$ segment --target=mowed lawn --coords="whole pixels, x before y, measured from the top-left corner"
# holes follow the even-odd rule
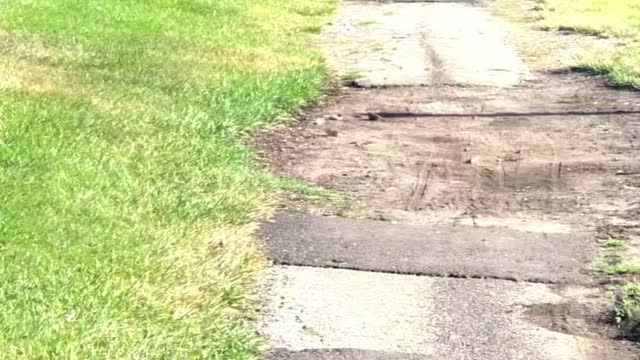
[[[254,220],[269,212],[280,181],[252,167],[253,155],[241,142],[253,128],[272,122],[319,95],[327,74],[321,57],[309,44],[335,7],[334,0],[14,0],[0,1],[0,359],[252,359],[257,355],[259,340],[249,325],[253,312],[248,296],[263,259],[252,235]]]
[[[580,60],[576,67],[603,74],[607,74],[615,83],[640,88],[640,1],[636,0],[546,0],[542,7],[543,25],[552,29],[560,29],[619,39],[622,44],[619,48],[606,53],[588,54]]]

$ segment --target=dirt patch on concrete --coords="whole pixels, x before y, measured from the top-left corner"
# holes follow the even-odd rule
[[[257,147],[273,168],[285,174],[311,183],[347,191],[358,205],[351,206],[353,216],[424,223],[460,221],[466,219],[513,217],[584,224],[590,224],[604,217],[627,212],[636,206],[640,193],[639,181],[634,182],[640,169],[637,158],[640,153],[640,125],[636,112],[640,112],[640,100],[637,93],[610,90],[577,76],[561,76],[507,90],[448,87],[430,88],[398,88],[359,90],[344,88],[339,96],[329,99],[326,104],[312,111],[293,128],[268,133],[258,138]],[[384,113],[409,114],[390,118],[375,115]]]

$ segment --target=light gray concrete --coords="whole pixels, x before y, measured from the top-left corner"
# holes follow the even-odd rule
[[[361,351],[388,354],[380,359],[455,359],[493,360],[497,359],[558,360],[583,359],[585,347],[590,346],[588,340],[546,330],[529,323],[521,317],[525,309],[535,304],[559,302],[561,298],[546,285],[509,282],[511,281],[436,278],[364,272],[348,270],[277,266],[270,269],[263,286],[266,307],[263,309],[261,331],[266,336],[269,348],[287,349],[289,358],[306,359],[363,359],[362,353],[354,352],[352,357],[327,356],[330,352],[308,352],[308,350],[357,349]],[[305,356],[291,357],[296,351],[307,351]]]
[[[346,1],[340,8],[332,24],[326,28],[322,37],[329,64],[342,75],[356,76],[362,86],[414,85],[435,85],[442,84],[496,86],[502,87],[515,85],[521,82],[527,73],[526,67],[520,59],[516,50],[508,41],[506,27],[485,9],[465,3],[383,3],[360,1]]]
[[[431,64],[443,74],[443,78],[439,83],[492,86],[511,86],[520,83],[527,74],[526,68],[515,48],[511,45],[507,36],[508,30],[504,24],[483,8],[459,3],[441,3],[437,4],[429,4],[424,11],[424,16],[422,20],[424,24],[423,32],[426,45],[435,55],[435,62]]]
[[[432,279],[424,278],[404,277],[393,275],[341,270],[328,270],[299,267],[275,267],[268,276],[272,285],[268,292],[273,297],[265,313],[265,332],[270,339],[273,347],[283,347],[291,350],[349,348],[379,351],[430,354],[437,338],[429,323],[429,316],[435,312],[433,301],[428,300]]]

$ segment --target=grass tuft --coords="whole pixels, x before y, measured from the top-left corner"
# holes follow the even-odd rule
[[[623,248],[625,244],[624,240],[612,238],[612,239],[607,240],[605,244],[605,247],[614,249],[619,248]]]
[[[610,264],[602,267],[602,272],[608,275],[631,275],[640,274],[640,265],[630,264]]]
[[[640,283],[631,283],[623,286],[618,290],[614,311],[615,320],[623,330],[626,336],[634,337],[637,338],[640,334]]]

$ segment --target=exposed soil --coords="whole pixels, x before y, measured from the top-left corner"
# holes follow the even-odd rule
[[[582,303],[567,302],[559,304],[544,304],[534,306],[527,311],[527,315],[531,321],[539,325],[552,330],[564,333],[594,338],[608,337],[609,338],[615,338],[619,337],[619,332],[617,327],[612,323],[610,314],[603,310],[602,306],[590,305]]]
[[[270,166],[282,173],[311,183],[346,191],[358,205],[352,216],[426,223],[457,221],[482,217],[498,218],[543,219],[590,226],[607,217],[633,218],[638,209],[640,196],[640,164],[636,159],[640,152],[640,123],[637,119],[640,112],[640,100],[636,93],[612,90],[576,75],[549,76],[542,81],[511,89],[484,89],[455,87],[362,89],[342,88],[340,95],[327,99],[326,103],[312,110],[293,127],[269,132],[258,138],[257,147]]]

